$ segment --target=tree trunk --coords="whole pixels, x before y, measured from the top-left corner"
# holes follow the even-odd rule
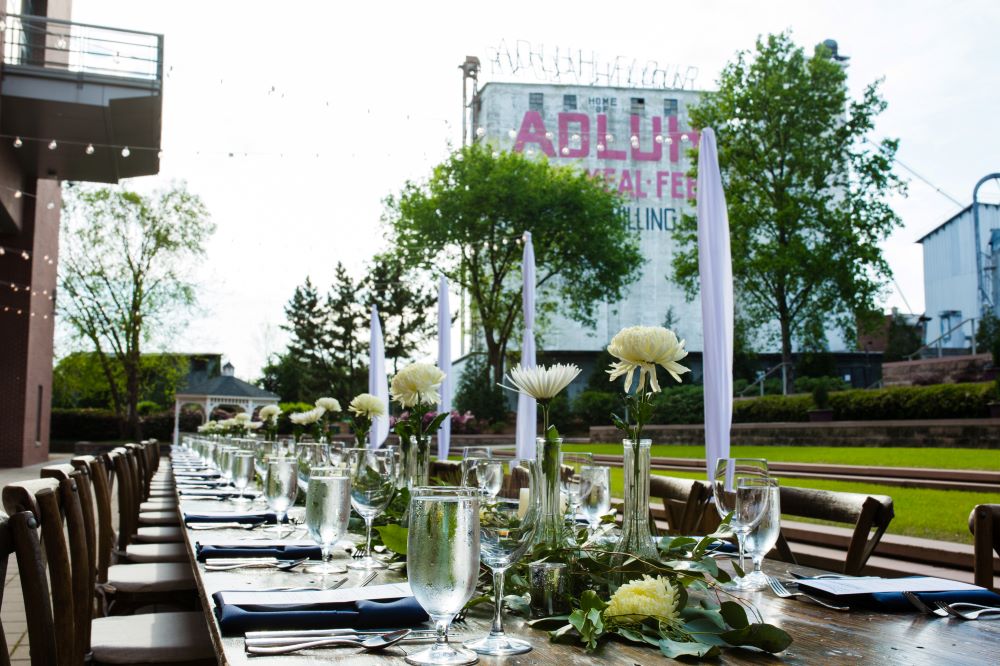
[[[793,375],[791,335],[789,318],[783,307],[779,314],[779,318],[781,333],[781,353],[782,363],[785,364],[782,370],[783,385],[782,389],[784,395],[788,395],[791,391]]]

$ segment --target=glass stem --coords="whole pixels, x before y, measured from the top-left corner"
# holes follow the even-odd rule
[[[372,556],[372,540],[373,520],[374,516],[365,516],[366,524],[366,557],[370,559]]]
[[[448,642],[447,632],[450,624],[450,617],[445,616],[445,618],[434,618],[435,627],[437,634],[435,647],[436,649],[447,648]]]
[[[504,579],[506,568],[493,569],[493,574],[495,601],[495,613],[491,630],[491,635],[503,635],[502,614]]]
[[[763,575],[762,570],[762,564],[764,557],[760,555],[753,555],[752,557],[754,573],[755,574]]]
[[[746,534],[742,531],[738,531],[737,534],[739,553],[739,562],[740,570],[745,573],[745,542]]]

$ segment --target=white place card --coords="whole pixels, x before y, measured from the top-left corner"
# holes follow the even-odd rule
[[[946,579],[933,577],[910,577],[906,578],[888,578],[824,579],[802,580],[798,581],[799,587],[818,590],[834,595],[853,595],[886,592],[932,592],[971,591],[984,589],[974,585]]]
[[[360,600],[392,599],[413,596],[409,583],[386,584],[326,590],[282,591],[223,591],[219,593],[224,604],[231,605],[279,605],[302,606],[333,603],[347,603]]]

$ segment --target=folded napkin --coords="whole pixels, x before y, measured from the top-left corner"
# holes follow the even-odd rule
[[[222,633],[228,635],[244,634],[248,631],[280,629],[322,629],[347,627],[356,629],[371,628],[388,629],[410,627],[425,622],[429,617],[413,596],[395,599],[359,600],[346,602],[297,605],[264,605],[223,603],[224,592],[218,592],[213,595],[216,616]]]
[[[234,488],[209,488],[187,487],[179,487],[177,491],[180,496],[195,496],[221,498],[234,498],[240,496],[240,491]],[[254,498],[259,493],[255,490],[248,489],[243,492],[243,496],[247,498]]]
[[[907,600],[902,591],[876,591],[868,593],[850,594],[829,594],[822,590],[813,588],[810,584],[811,579],[805,578],[798,581],[799,586],[812,594],[856,607],[885,612],[918,612],[916,608]],[[935,602],[952,603],[965,602],[1000,607],[1000,595],[986,589],[962,583],[955,582],[956,590],[918,591],[913,592],[921,601],[933,608]],[[884,578],[871,578],[871,586],[877,586]],[[912,577],[921,580],[928,580],[924,577]]]
[[[204,512],[198,513],[184,512],[184,520],[185,524],[197,523],[211,523],[274,524],[278,521],[275,513],[271,512],[248,512],[244,513],[232,512]]]
[[[260,544],[221,545],[205,544],[196,544],[197,559],[203,562],[207,559],[216,558],[248,558],[255,557],[266,558],[270,557],[282,560],[295,560],[305,558],[316,560],[322,559],[322,552],[320,547],[314,544],[269,542]]]
[[[175,472],[174,475],[175,479],[179,480],[202,479],[215,479],[220,477],[220,474],[216,472],[209,472]]]

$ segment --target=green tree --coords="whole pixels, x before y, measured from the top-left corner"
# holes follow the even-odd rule
[[[421,271],[409,267],[397,253],[386,253],[375,256],[363,283],[366,292],[365,299],[368,310],[374,305],[378,307],[382,322],[386,357],[391,360],[393,373],[397,372],[399,361],[409,359],[437,330],[437,316],[434,308],[437,303],[437,294],[433,286],[421,280]]]
[[[456,152],[434,169],[427,183],[407,182],[398,196],[388,196],[383,220],[405,264],[448,276],[451,283],[467,292],[476,323],[480,327],[493,382],[501,382],[508,343],[521,316],[521,239],[526,231],[532,232],[536,263],[536,285],[566,314],[583,323],[593,324],[593,308],[598,301],[619,301],[626,286],[637,277],[643,260],[636,237],[626,229],[616,209],[623,203],[618,194],[608,191],[603,182],[571,167],[554,167],[543,159],[530,159],[517,152],[496,152],[489,145],[475,144]]]
[[[89,344],[96,353],[108,384],[111,405],[122,424],[122,435],[141,437],[137,407],[142,385],[142,346],[155,340],[168,340],[183,322],[182,314],[195,303],[195,286],[187,279],[193,262],[204,253],[204,243],[214,230],[204,203],[182,183],[146,196],[122,187],[68,187],[66,192],[63,237],[60,267],[59,313],[77,339]],[[124,378],[116,380],[116,363]]]
[[[501,423],[507,421],[508,409],[508,400],[503,389],[493,379],[490,367],[482,354],[472,354],[468,359],[463,369],[456,387],[455,408],[460,412],[472,411],[476,418],[491,423]]]
[[[53,370],[53,408],[94,408],[113,409],[107,377],[97,354],[92,352],[73,352],[59,360]],[[157,411],[172,408],[176,387],[188,370],[187,357],[175,354],[142,354],[140,360],[140,384],[139,403],[155,404]],[[111,359],[112,375],[120,393],[125,393],[125,374],[121,365],[116,359]]]
[[[784,33],[757,40],[755,53],[742,52],[722,70],[717,92],[706,93],[689,114],[696,127],[713,127],[718,137],[719,161],[728,204],[734,280],[740,286],[738,307],[759,326],[776,321],[783,361],[790,364],[794,339],[821,349],[824,326],[833,321],[851,338],[858,318],[870,312],[892,273],[878,245],[901,222],[887,202],[891,193],[905,189],[891,168],[898,141],[885,139],[878,147],[866,140],[877,115],[887,108],[876,83],[867,86],[859,100],[849,98],[844,69],[821,44],[810,58]],[[683,216],[677,236],[681,251],[674,258],[675,277],[693,296],[698,289],[697,226],[695,217]]]
[[[327,297],[328,327],[326,335],[338,371],[332,379],[332,391],[348,400],[359,393],[367,390],[366,352],[368,347],[367,336],[363,335],[368,331],[369,314],[358,293],[362,286],[351,278],[342,263],[338,262],[333,283]]]
[[[894,312],[889,318],[887,329],[887,337],[886,346],[883,357],[883,362],[889,362],[906,360],[909,355],[917,351],[923,345],[921,327],[908,323],[905,317]]]

